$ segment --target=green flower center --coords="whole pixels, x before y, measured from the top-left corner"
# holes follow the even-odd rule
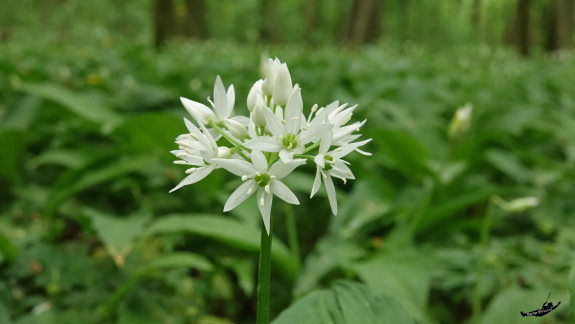
[[[297,140],[296,135],[289,133],[291,134],[285,135],[287,136],[283,138],[283,145],[287,148],[293,149],[293,148],[297,147]]]
[[[264,187],[269,184],[270,180],[270,176],[266,173],[263,173],[259,175],[256,175],[254,179],[256,182],[260,187]]]
[[[324,159],[326,161],[325,165],[324,170],[328,171],[332,169],[333,167],[333,163],[327,163],[327,162],[328,161],[333,162],[333,157],[325,154]]]

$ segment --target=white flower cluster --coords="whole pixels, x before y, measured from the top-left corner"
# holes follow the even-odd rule
[[[213,101],[208,99],[213,109],[203,104],[181,97],[182,103],[198,125],[184,119],[189,133],[177,136],[178,149],[171,152],[179,159],[173,163],[192,166],[185,171],[188,175],[170,192],[203,179],[215,169],[222,168],[240,177],[243,182],[231,195],[224,206],[224,211],[231,210],[255,193],[264,224],[269,235],[270,212],[274,195],[291,204],[299,204],[297,197],[281,180],[298,167],[309,161],[316,165],[316,176],[311,192],[311,198],[317,192],[323,179],[333,214],[337,214],[337,203],[335,189],[332,178],[354,179],[354,175],[343,158],[354,150],[365,155],[372,155],[358,149],[372,139],[356,141],[361,135],[355,134],[366,121],[358,122],[347,125],[356,106],[349,107],[336,101],[324,107],[313,106],[308,116],[304,115],[300,86],[293,85],[287,65],[276,59],[267,59],[265,67],[265,78],[256,82],[250,90],[247,100],[250,117],[233,115],[235,96],[233,85],[226,90],[219,76],[215,80]]]

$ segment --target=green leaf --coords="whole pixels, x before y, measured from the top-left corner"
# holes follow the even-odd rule
[[[303,324],[314,324],[318,323],[327,324],[355,324],[360,320],[362,324],[381,323],[391,323],[395,324],[414,323],[413,320],[399,302],[392,296],[377,293],[364,284],[347,281],[337,281],[330,289],[315,291],[305,296],[280,314],[273,324],[290,324],[294,323]]]
[[[0,177],[4,178],[11,181],[18,181],[22,175],[21,168],[22,156],[26,147],[27,137],[25,132],[21,130],[5,130],[0,132],[0,146],[1,150],[0,167]]]
[[[0,263],[1,265],[5,258],[6,259],[10,259],[14,257],[18,254],[18,248],[12,243],[10,239],[0,232]]]
[[[152,273],[156,270],[160,270],[172,268],[193,268],[205,271],[213,271],[213,265],[203,256],[191,253],[181,253],[175,253],[154,259],[142,267],[114,292],[114,294],[102,305],[98,308],[97,312],[100,317],[107,318],[112,315],[119,302],[128,291],[142,279]]]
[[[500,150],[493,149],[486,152],[486,159],[494,166],[502,172],[515,180],[519,182],[524,182],[528,180],[531,176],[531,172],[520,162],[516,156],[508,152]]]
[[[570,313],[569,315],[573,318],[575,318],[575,261],[573,261],[569,275],[569,281],[570,303]]]
[[[93,226],[99,237],[105,245],[108,252],[112,257],[117,266],[122,267],[126,257],[131,251],[136,239],[142,235],[145,231],[145,226],[149,218],[138,216],[127,218],[116,218],[93,209],[86,208],[82,211],[92,218]]]
[[[112,110],[97,98],[91,97],[85,94],[80,94],[54,84],[48,83],[34,84],[28,83],[24,83],[19,85],[20,90],[29,94],[55,102],[75,114],[87,120],[100,124],[105,133],[113,129],[121,120],[121,116]]]
[[[260,245],[260,235],[259,230],[245,225],[234,219],[213,215],[197,214],[199,215],[171,215],[161,218],[150,226],[148,232],[150,234],[159,234],[185,232],[210,238],[229,245],[236,248],[248,251],[259,251]],[[272,260],[276,266],[272,268],[272,271],[277,271],[288,278],[294,278],[296,273],[297,266],[288,250],[282,242],[275,237],[272,242]]]
[[[501,323],[518,324],[523,324],[527,322],[532,323],[546,323],[553,317],[555,312],[559,312],[563,307],[567,308],[567,305],[562,304],[550,314],[545,315],[545,317],[529,317],[523,318],[519,312],[526,313],[541,308],[549,293],[549,291],[543,288],[533,290],[529,290],[516,287],[512,287],[502,291],[494,297],[481,318],[479,324]],[[556,293],[552,293],[550,300],[555,305],[562,300],[566,300],[567,295],[561,296]]]
[[[429,270],[430,265],[424,255],[416,251],[406,248],[400,252],[388,252],[377,255],[371,259],[353,264],[351,267],[356,271],[361,279],[370,287],[380,292],[389,294],[395,297],[415,319],[420,322],[427,322],[426,311],[425,313],[431,280]]]
[[[374,140],[380,150],[378,153],[387,163],[401,171],[408,176],[422,176],[431,174],[429,167],[429,153],[426,147],[414,137],[405,132],[391,129],[379,128],[373,134]]]

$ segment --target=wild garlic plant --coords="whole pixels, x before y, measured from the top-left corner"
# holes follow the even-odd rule
[[[314,165],[316,169],[315,181],[310,189],[312,198],[324,182],[333,215],[338,213],[335,187],[332,178],[339,178],[344,182],[354,176],[345,157],[354,151],[364,155],[372,155],[359,149],[372,139],[360,140],[361,134],[357,133],[365,121],[349,123],[357,105],[350,107],[337,101],[320,108],[316,103],[308,112],[304,112],[301,90],[298,84],[293,85],[287,65],[276,58],[265,61],[265,77],[255,82],[247,96],[247,107],[251,116],[234,115],[235,95],[233,85],[227,89],[218,75],[214,87],[213,101],[208,98],[211,108],[201,103],[184,98],[180,100],[195,122],[183,118],[189,133],[177,136],[176,143],[179,147],[172,152],[178,159],[175,163],[189,166],[186,177],[170,192],[202,180],[215,169],[222,168],[239,177],[243,182],[230,196],[224,206],[224,211],[232,210],[253,194],[257,194],[257,203],[266,232],[262,232],[262,248],[260,256],[260,276],[258,284],[258,323],[267,323],[267,303],[265,293],[266,288],[269,300],[269,256],[265,255],[271,247],[271,208],[274,195],[293,205],[299,205],[298,197],[281,181],[297,168],[307,163]],[[267,271],[267,288],[265,275]]]

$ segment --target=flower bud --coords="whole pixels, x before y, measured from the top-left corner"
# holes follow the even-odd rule
[[[256,103],[252,112],[251,115],[252,120],[256,126],[264,126],[266,125],[265,114],[265,109],[268,109],[263,102],[263,100],[259,97],[256,98]]]
[[[463,107],[459,108],[455,113],[448,127],[448,134],[449,138],[453,140],[458,138],[467,132],[471,123],[471,115],[473,107],[469,102]]]
[[[181,101],[185,108],[190,114],[197,122],[205,125],[211,120],[215,119],[215,114],[211,109],[204,105],[200,103],[181,97],[180,96]]]
[[[537,197],[524,197],[515,199],[508,202],[497,196],[492,199],[498,206],[504,210],[509,213],[519,213],[535,207],[539,205],[540,201]]]
[[[235,120],[231,119],[226,119],[224,122],[227,128],[233,136],[241,140],[244,140],[248,135],[248,131],[246,127],[239,122]]]
[[[252,112],[256,103],[256,97],[261,97],[262,95],[262,85],[263,81],[264,80],[260,79],[253,85],[248,95],[247,100],[247,106],[249,111]]]
[[[229,148],[224,146],[220,146],[219,148],[218,146],[217,157],[218,158],[227,158],[231,157],[231,152]]]
[[[290,74],[287,66],[284,62],[280,67],[277,73],[273,87],[273,94],[272,96],[275,103],[280,106],[285,107],[290,96],[292,92],[292,82]]]
[[[265,76],[264,80],[262,84],[262,91],[263,95],[268,96],[272,96],[273,92],[274,85],[277,74],[281,66],[280,62],[277,58],[273,61],[270,57],[266,63],[266,69]]]

